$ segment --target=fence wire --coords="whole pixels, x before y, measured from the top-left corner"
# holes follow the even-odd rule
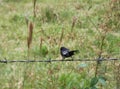
[[[5,59],[0,60],[0,63],[9,63],[22,62],[28,62],[26,63],[35,62],[49,62],[47,63],[51,62],[49,63],[54,62],[64,62],[71,61],[69,62],[82,61],[89,61],[87,62],[91,61],[95,61],[93,62],[100,61],[107,61],[120,60],[120,59],[114,58],[107,58],[109,59],[105,58],[101,58],[93,59],[92,60],[87,58],[81,59],[64,59],[66,60],[59,59],[51,60],[53,59],[43,60],[36,60],[38,59],[34,60],[27,59],[25,60],[9,60],[5,58]]]

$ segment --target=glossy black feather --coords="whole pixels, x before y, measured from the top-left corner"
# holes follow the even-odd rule
[[[70,51],[70,50],[64,47],[61,47],[60,49],[60,53],[63,58],[72,57],[76,51],[77,53],[78,51],[79,50],[74,50]]]

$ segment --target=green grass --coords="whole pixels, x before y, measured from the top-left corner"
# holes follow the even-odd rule
[[[5,58],[9,60],[24,60],[28,58],[27,55],[28,50],[27,49],[27,35],[28,29],[25,20],[25,16],[31,21],[33,22],[34,26],[33,34],[33,38],[30,50],[30,60],[46,60],[50,58],[53,59],[62,59],[59,52],[60,46],[64,46],[73,49],[77,49],[81,51],[73,57],[76,58],[97,58],[99,53],[102,52],[102,56],[106,58],[120,58],[120,33],[119,16],[120,12],[116,9],[119,4],[113,3],[113,5],[116,4],[115,10],[110,4],[110,0],[55,0],[37,0],[36,9],[36,18],[34,18],[33,13],[33,0],[21,0],[23,1],[15,0],[1,0],[0,3],[0,60]],[[90,87],[91,79],[94,78],[96,64],[92,62],[57,62],[53,63],[16,63],[0,64],[0,85],[1,89],[59,89],[91,89]],[[99,69],[100,75],[104,76],[107,80],[105,84],[101,84],[105,81],[99,82],[95,86],[99,89],[115,89],[116,85],[116,81],[115,77],[117,74],[114,69],[119,64],[119,60],[118,62],[103,62],[101,67]],[[77,19],[75,25],[71,31],[73,21],[76,16]],[[102,50],[101,49],[102,40],[103,35],[105,38],[102,46]],[[40,45],[40,41],[41,37],[43,39],[41,48]],[[59,40],[63,31],[62,41]],[[107,68],[107,71],[104,70]]]

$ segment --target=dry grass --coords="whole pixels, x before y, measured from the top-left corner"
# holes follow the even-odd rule
[[[51,58],[54,59],[61,59],[59,51],[60,46],[64,46],[73,49],[77,49],[81,52],[74,56],[74,58],[96,58],[100,55],[107,58],[111,57],[120,58],[120,44],[119,17],[120,12],[116,9],[119,8],[119,0],[97,0],[99,1],[94,0],[90,1],[91,0],[65,0],[61,1],[51,0],[43,0],[41,1],[37,0],[33,0],[34,2],[27,0],[22,1],[14,0],[2,0],[0,4],[0,12],[2,12],[0,15],[0,39],[1,37],[0,46],[0,59],[3,59],[5,57],[9,60],[19,59],[17,60],[27,59],[27,50],[29,47],[31,52],[30,59],[36,59],[46,60]],[[81,63],[77,62],[62,62],[58,63],[24,63],[4,64],[0,64],[0,83],[1,89],[34,89],[78,89],[85,89],[85,87],[90,88],[91,79],[93,79],[95,72],[96,64],[91,62],[90,63],[84,62]],[[116,61],[116,63],[112,62],[102,62],[102,63],[98,70],[98,74],[106,78],[106,82],[102,81],[102,80],[96,85],[97,89],[113,89],[117,86],[115,77],[116,75],[115,69],[116,65],[119,65],[119,61]],[[32,23],[29,24],[29,21],[24,19],[25,15]],[[27,44],[26,43],[26,37],[28,37]],[[34,34],[33,31],[33,22],[34,26]],[[27,22],[27,27],[25,26]],[[30,45],[32,41],[32,46]]]

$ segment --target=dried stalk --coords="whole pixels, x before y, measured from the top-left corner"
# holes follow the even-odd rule
[[[62,29],[62,30],[59,42],[59,48],[60,46],[61,45],[64,33],[64,29]]]
[[[75,26],[77,19],[78,18],[74,17],[73,18],[71,29],[71,31],[72,33]]]
[[[33,0],[34,6],[33,4],[33,9],[34,17],[36,17],[36,7],[35,9],[36,5],[36,1],[38,0]]]
[[[42,48],[43,38],[41,36],[40,41],[40,50]]]
[[[28,23],[29,21],[27,17],[25,17],[25,19],[27,27],[28,27]]]
[[[33,30],[33,23],[31,21],[28,28],[28,32],[27,45],[29,50],[30,48],[30,46],[32,42],[32,38]]]

